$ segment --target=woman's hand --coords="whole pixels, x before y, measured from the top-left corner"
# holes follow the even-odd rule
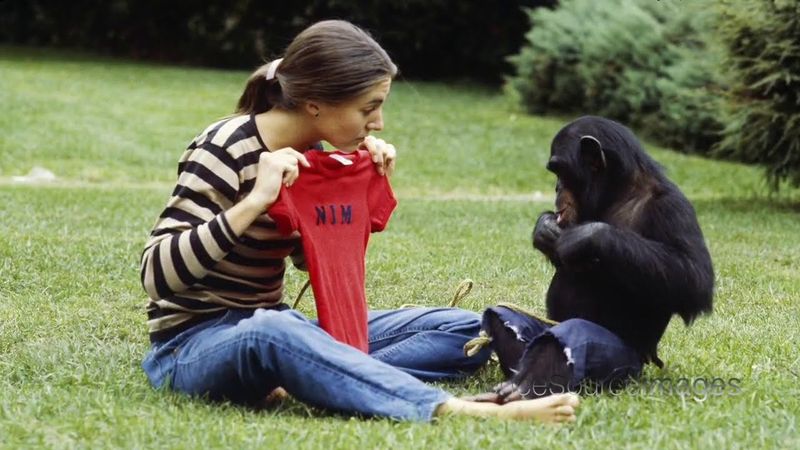
[[[387,175],[391,176],[394,170],[396,157],[396,150],[393,145],[387,143],[383,140],[370,135],[366,137],[359,146],[359,149],[367,150],[370,154],[373,162],[376,164],[378,172],[382,175]]]
[[[291,185],[299,177],[299,165],[306,167],[310,166],[304,155],[291,148],[283,148],[273,152],[264,152],[260,155],[255,183],[251,192],[241,201],[225,212],[227,220],[233,232],[239,237],[246,228],[250,226],[256,218],[265,212],[276,200],[280,192],[281,184]]]
[[[262,212],[274,203],[278,196],[282,183],[289,187],[295,182],[299,175],[299,166],[309,167],[309,163],[303,154],[291,148],[287,147],[271,152],[264,152],[260,155],[254,187],[246,199],[250,203],[259,207]]]

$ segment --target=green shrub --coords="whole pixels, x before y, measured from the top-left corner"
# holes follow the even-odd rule
[[[497,83],[512,69],[504,57],[518,51],[527,25],[527,18],[521,7],[552,6],[556,0],[496,0],[490,3],[456,0],[304,0],[267,2],[247,0],[162,1],[158,0],[5,0],[0,18],[0,42],[78,47],[125,56],[224,67],[251,68],[259,62],[261,56],[271,57],[281,51],[295,34],[317,20],[332,18],[347,19],[369,30],[389,52],[399,65],[404,76],[418,78],[468,78]]]
[[[796,0],[759,0],[746,2],[732,1],[720,3],[720,37],[728,51],[727,71],[734,81],[729,96],[725,128],[722,139],[714,148],[715,154],[766,166],[768,179],[773,190],[777,190],[781,182],[787,180],[794,186],[800,185],[800,3]]]
[[[719,81],[715,75],[716,53],[705,37],[713,16],[711,12],[680,2],[641,0],[563,0],[557,10],[528,10],[532,28],[526,35],[526,44],[518,55],[511,58],[517,74],[509,79],[510,86],[518,95],[528,111],[534,113],[552,112],[561,113],[595,114],[617,119],[656,139],[682,150],[704,152],[714,143],[722,126],[717,117],[721,101],[716,92]]]

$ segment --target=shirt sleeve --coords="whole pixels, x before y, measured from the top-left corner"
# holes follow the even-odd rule
[[[288,235],[299,229],[299,220],[297,216],[297,211],[293,201],[291,191],[282,184],[278,198],[268,210],[267,212],[276,224],[278,231],[283,235]]]
[[[391,187],[388,176],[380,176],[376,171],[370,183],[367,195],[367,200],[370,216],[371,232],[376,232],[383,231],[387,225],[392,213],[396,207],[398,203]]]
[[[239,241],[225,218],[224,212],[233,205],[239,189],[239,182],[236,161],[225,149],[209,144],[186,150],[179,164],[179,175],[177,184],[165,208],[158,219],[142,254],[140,275],[142,284],[149,297],[153,299],[161,299],[185,290],[202,278],[221,260],[226,256]]]

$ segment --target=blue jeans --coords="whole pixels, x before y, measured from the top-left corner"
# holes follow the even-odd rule
[[[342,412],[407,420],[430,420],[437,406],[452,396],[423,382],[464,377],[485,363],[490,354],[489,348],[472,357],[463,356],[463,345],[480,332],[480,315],[468,311],[450,308],[409,308],[409,309],[369,312],[369,355],[333,339],[315,323],[294,310],[230,310],[222,318],[199,324],[166,342],[154,344],[142,364],[152,385],[157,388],[166,386],[178,392],[248,405],[257,405],[276,387],[283,387],[288,393],[307,404]]]
[[[623,384],[628,380],[639,376],[643,367],[642,358],[638,352],[609,330],[595,323],[579,318],[566,320],[557,324],[548,323],[536,317],[514,309],[502,306],[487,308],[483,317],[485,331],[489,331],[488,319],[490,314],[494,314],[504,325],[507,329],[513,330],[516,339],[524,344],[528,350],[536,346],[540,340],[548,336],[555,338],[565,352],[572,372],[570,380],[565,380],[572,389],[578,389],[584,382],[592,382],[604,387]],[[493,342],[493,345],[504,345],[500,342]]]

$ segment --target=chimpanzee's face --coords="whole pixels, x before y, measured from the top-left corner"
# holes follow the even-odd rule
[[[559,166],[558,160],[554,161],[552,157],[550,161],[546,167],[557,176],[555,191],[556,191],[555,205],[556,211],[556,222],[562,228],[566,228],[577,223],[579,206],[575,193],[575,185],[571,177],[564,174],[566,169]]]
[[[580,217],[584,207],[583,197],[587,186],[587,175],[579,163],[577,147],[573,152],[567,147],[554,145],[546,169],[556,175],[556,193],[555,206],[558,225],[564,229],[580,222]]]
[[[596,217],[600,195],[596,191],[603,191],[603,179],[602,175],[606,168],[605,155],[598,140],[591,136],[568,135],[557,136],[551,147],[551,156],[547,164],[546,168],[557,176],[555,206],[558,226],[565,228]]]

